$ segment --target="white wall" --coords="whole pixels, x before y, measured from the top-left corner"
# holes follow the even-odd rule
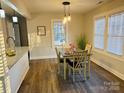
[[[124,58],[122,57],[115,56],[106,52],[102,51],[94,51],[92,58],[93,61],[99,65],[103,67],[113,73],[117,76],[124,80]],[[124,0],[113,0],[113,1],[103,5],[95,9],[84,14],[84,19],[85,23],[84,26],[84,30],[88,38],[89,42],[91,42],[93,45],[94,27],[94,18],[95,16],[103,14],[107,12],[114,11],[117,9],[122,7],[123,6],[124,6]],[[122,8],[124,9],[124,7]]]
[[[32,19],[27,21],[28,30],[29,40],[29,44],[32,49],[31,52],[31,58],[34,59],[38,58],[38,59],[50,57],[55,57],[56,55],[54,49],[52,49],[52,35],[51,24],[51,20],[56,19],[61,19],[63,18],[63,14],[59,14],[55,13],[57,14],[47,13],[49,14],[34,14],[32,15]],[[68,41],[74,43],[76,43],[76,40],[79,35],[80,37],[80,33],[81,35],[83,31],[83,19],[81,14],[72,14],[72,19],[70,23],[69,22],[68,30],[69,28],[68,33]],[[46,26],[46,36],[37,36],[37,26]]]

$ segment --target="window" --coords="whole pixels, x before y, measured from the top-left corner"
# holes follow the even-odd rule
[[[119,13],[121,14],[116,14],[109,17],[109,22],[108,35],[107,50],[109,52],[119,55],[123,55],[124,40],[124,13]]]
[[[103,16],[102,18],[96,19],[95,22],[95,33],[94,42],[94,46],[95,48],[104,49],[104,40],[105,26],[105,19]]]
[[[94,47],[100,49],[105,49],[103,50],[117,55],[124,55],[124,12],[120,12],[122,13],[111,14],[113,15],[108,14],[104,17],[98,18],[95,20],[95,25],[94,40]]]
[[[53,23],[53,28],[52,26],[53,32],[53,41],[54,39],[53,43],[54,41],[54,45],[61,45],[66,41],[66,37],[64,27],[62,20],[54,20]]]

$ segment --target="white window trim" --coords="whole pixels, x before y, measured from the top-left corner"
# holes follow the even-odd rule
[[[51,40],[52,46],[52,48],[55,48],[57,46],[58,48],[60,46],[61,48],[61,45],[57,45],[55,46],[54,41],[54,37],[53,24],[54,21],[62,21],[62,19],[52,19],[51,22],[51,38],[52,42]],[[68,43],[68,25],[67,23],[64,27],[65,29],[65,33],[66,43]]]
[[[118,13],[124,12],[124,6],[117,8],[110,11],[99,14],[93,17],[93,40],[92,38],[93,42],[92,40],[93,44],[93,51],[98,52],[102,54],[104,54],[108,56],[116,59],[120,61],[123,61],[124,59],[124,48],[123,51],[123,55],[122,56],[114,54],[115,53],[111,53],[107,51],[107,40],[105,40],[109,37],[107,36],[108,30],[108,21],[107,20],[106,22],[106,28],[105,35],[105,39],[104,43],[105,41],[104,45],[104,49],[99,49],[94,47],[94,43],[95,33],[95,20],[98,18],[103,17],[107,18],[105,19],[108,20],[108,19],[110,16],[111,15]]]

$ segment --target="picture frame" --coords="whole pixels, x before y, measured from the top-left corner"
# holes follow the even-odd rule
[[[44,26],[37,26],[37,35],[40,36],[46,36],[46,27]]]

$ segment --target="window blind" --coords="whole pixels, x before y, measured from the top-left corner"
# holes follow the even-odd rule
[[[101,18],[99,18],[95,20],[95,26],[94,39],[94,47],[100,49],[104,49],[104,39],[105,25],[105,18],[103,17]]]
[[[123,52],[124,48],[123,50],[124,46],[124,13],[118,13],[120,14],[115,14],[109,17],[108,33],[107,51],[118,55],[123,55]]]
[[[66,38],[65,37],[65,32],[63,22],[60,20],[57,20],[53,21],[53,26],[54,40],[54,44],[57,45],[61,45],[64,41],[65,43]]]

